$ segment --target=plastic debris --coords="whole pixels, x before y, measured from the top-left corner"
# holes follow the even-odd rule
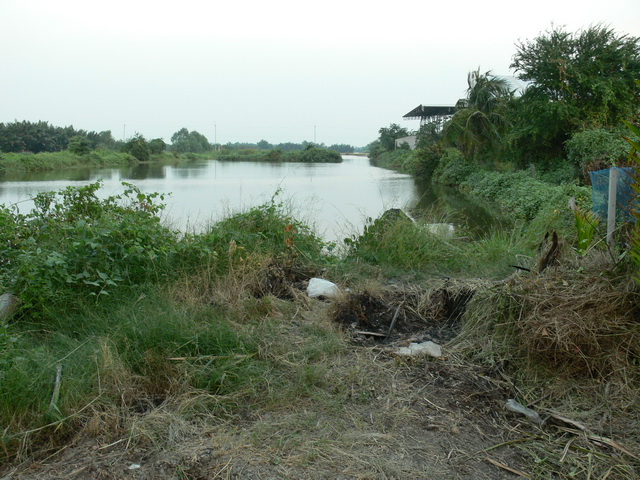
[[[396,354],[406,356],[412,356],[424,354],[437,358],[442,356],[441,346],[431,341],[420,343],[412,343],[407,347],[402,347],[398,348],[395,352]]]
[[[443,237],[450,237],[454,235],[455,231],[455,227],[453,224],[445,223],[434,223],[430,224],[426,224],[425,226],[427,230],[432,234]]]
[[[130,470],[140,469],[141,467],[141,465],[139,464],[132,464],[127,468]]]
[[[543,423],[543,421],[539,414],[536,411],[526,407],[513,399],[508,399],[505,405],[505,407],[508,411],[521,414],[527,417],[531,422],[539,425]]]
[[[308,295],[313,298],[318,297],[335,298],[340,292],[339,287],[335,284],[329,281],[323,279],[317,278],[311,278],[308,285],[307,290]]]

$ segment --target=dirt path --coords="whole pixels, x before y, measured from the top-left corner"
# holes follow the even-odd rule
[[[518,421],[508,417],[501,407],[506,393],[499,383],[491,380],[475,367],[458,365],[439,360],[422,360],[399,361],[375,349],[358,347],[339,360],[346,363],[358,362],[362,364],[361,374],[371,377],[354,379],[351,391],[334,402],[316,401],[312,396],[287,407],[253,410],[249,404],[243,412],[222,421],[211,417],[189,422],[180,421],[170,405],[162,406],[141,416],[139,422],[149,425],[164,423],[163,438],[135,441],[126,436],[116,439],[84,434],[73,440],[63,449],[39,460],[33,459],[5,470],[3,479],[87,478],[92,479],[207,479],[222,478],[245,479],[483,479],[516,478],[505,467],[522,468],[522,458],[505,448],[490,448],[515,438],[511,430]],[[335,373],[342,371],[339,365],[334,365]]]

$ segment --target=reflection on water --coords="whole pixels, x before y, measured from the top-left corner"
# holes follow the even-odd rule
[[[456,191],[440,187],[434,188],[427,182],[419,182],[407,175],[372,166],[366,157],[346,156],[341,164],[319,164],[252,162],[199,161],[174,165],[144,164],[119,168],[88,168],[4,177],[0,183],[0,203],[9,204],[17,203],[22,213],[32,207],[29,198],[39,192],[60,189],[70,185],[80,186],[99,180],[104,181],[103,196],[113,195],[122,191],[121,181],[134,183],[145,193],[158,192],[171,195],[166,199],[165,220],[178,229],[198,229],[230,213],[237,212],[268,201],[276,191],[282,191],[279,198],[293,208],[293,214],[315,226],[318,232],[330,240],[338,240],[359,231],[367,217],[375,218],[388,208],[412,209],[414,213],[436,210],[436,215],[444,215],[453,223],[471,223],[474,228],[494,222],[489,211],[475,204]]]

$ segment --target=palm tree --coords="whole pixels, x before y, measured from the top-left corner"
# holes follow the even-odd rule
[[[498,146],[502,135],[508,126],[508,122],[504,112],[507,102],[513,98],[514,90],[510,89],[507,80],[492,75],[490,71],[481,74],[479,68],[468,73],[468,85],[466,101],[462,102],[462,107],[453,117],[445,132],[445,138],[451,143],[458,146],[467,156],[474,157],[481,153],[486,146],[494,148]]]

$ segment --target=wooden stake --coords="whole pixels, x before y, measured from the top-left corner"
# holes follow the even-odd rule
[[[617,195],[618,173],[618,169],[614,167],[609,169],[608,205],[607,228],[607,243],[611,249],[613,246],[613,236],[616,226]]]

